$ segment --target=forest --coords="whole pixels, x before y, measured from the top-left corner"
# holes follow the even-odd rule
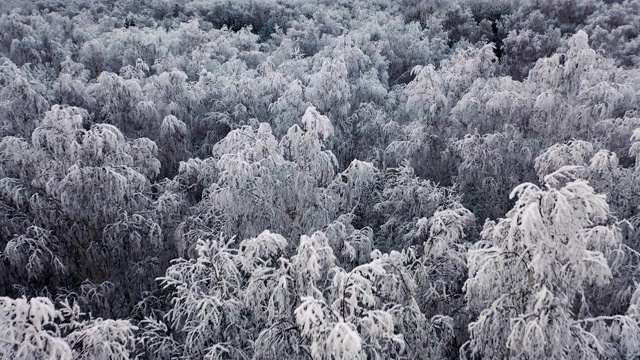
[[[470,359],[640,359],[640,0],[14,0],[0,1],[0,359],[7,359],[196,359],[261,360]]]

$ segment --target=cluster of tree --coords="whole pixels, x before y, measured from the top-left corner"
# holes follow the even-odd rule
[[[640,1],[490,0],[317,1],[129,0],[99,2],[42,0],[0,15],[0,359],[272,359],[607,358],[640,358],[640,168]]]

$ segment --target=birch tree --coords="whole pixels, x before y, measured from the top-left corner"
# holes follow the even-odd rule
[[[603,286],[611,282],[612,272],[606,256],[619,242],[618,229],[611,221],[611,215],[604,196],[597,194],[585,181],[576,179],[572,173],[577,167],[564,167],[544,177],[543,189],[528,182],[515,188],[511,195],[518,198],[513,209],[497,222],[488,221],[482,233],[483,240],[477,243],[469,252],[469,278],[465,284],[468,307],[479,312],[478,318],[469,325],[470,339],[461,350],[461,355],[526,358],[543,356],[553,358],[575,357],[592,358],[612,356],[611,349],[634,356],[636,349],[623,345],[636,340],[639,331],[632,313],[609,317],[591,313],[588,306],[590,294],[584,290],[589,286]]]

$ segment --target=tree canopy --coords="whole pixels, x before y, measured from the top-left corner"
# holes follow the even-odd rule
[[[640,357],[640,54],[640,0],[551,0],[251,1],[201,0],[89,1],[17,0],[0,3],[0,359],[480,359],[631,359]]]

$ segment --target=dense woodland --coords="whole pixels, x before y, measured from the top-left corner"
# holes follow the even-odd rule
[[[142,1],[42,0],[3,2],[0,25],[0,359],[517,359],[636,359],[640,357],[640,63],[640,0],[611,1],[581,0],[321,0],[154,0]]]

